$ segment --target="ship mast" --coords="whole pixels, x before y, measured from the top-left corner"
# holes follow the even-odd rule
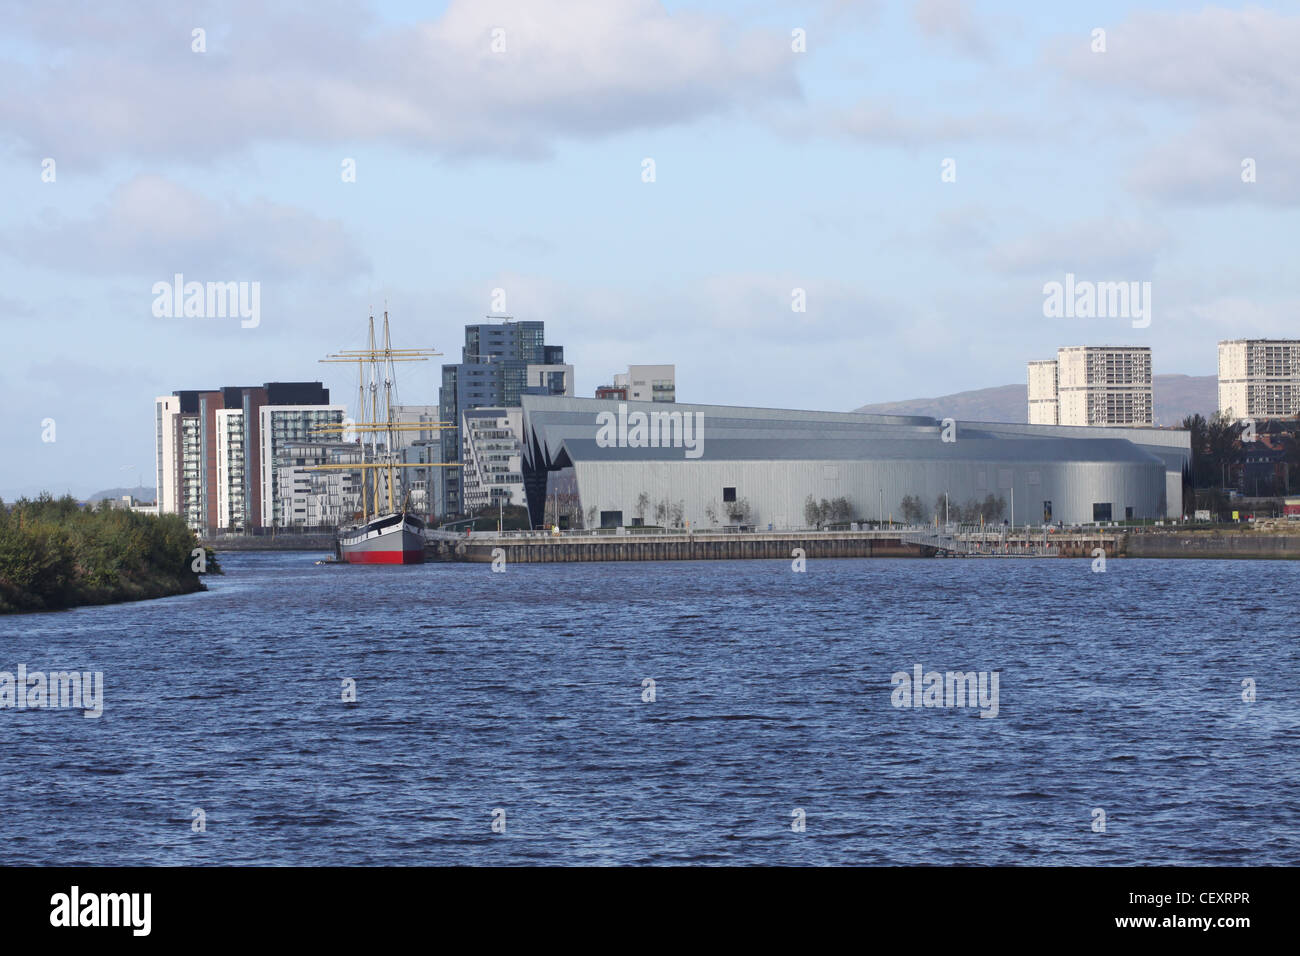
[[[384,310],[384,386],[385,390],[384,403],[384,421],[387,426],[387,458],[389,466],[387,475],[388,481],[388,498],[389,514],[395,511],[393,489],[394,482],[395,434],[393,429],[392,390],[394,376],[388,314],[387,309]]]
[[[369,414],[365,416],[370,422],[378,422],[378,395],[374,319],[372,314],[369,319],[368,338],[368,345],[370,376],[369,388],[370,394],[370,409]],[[374,513],[377,517],[380,513],[379,492],[379,477],[377,473],[372,476],[372,485],[374,497],[373,502]],[[371,448],[370,462],[378,462],[378,434],[372,430],[370,434]]]
[[[377,347],[373,312],[369,317],[367,349],[341,350],[319,361],[327,363],[357,362],[358,368],[358,414],[361,421],[352,422],[350,429],[342,425],[323,425],[312,429],[314,433],[331,434],[350,430],[357,434],[363,460],[360,464],[324,464],[313,467],[310,471],[361,470],[361,495],[363,524],[380,515],[379,470],[387,473],[387,492],[389,512],[395,512],[395,470],[404,467],[417,467],[427,471],[431,467],[460,467],[460,463],[428,463],[400,464],[396,462],[395,445],[401,433],[408,431],[439,431],[453,426],[445,422],[400,424],[396,422],[393,401],[393,389],[395,385],[395,363],[428,361],[429,357],[443,354],[431,349],[392,349],[388,313],[384,310],[383,349]],[[379,449],[380,431],[385,435],[384,455],[381,459]],[[383,383],[382,409],[379,389],[381,358]],[[371,486],[367,489],[366,474],[371,471]],[[369,437],[369,454],[365,453],[367,433]]]
[[[365,394],[365,363],[358,360],[358,388],[356,410],[358,421],[364,421],[366,405]],[[361,469],[361,480],[360,497],[362,508],[362,523],[366,524],[369,520],[369,503],[366,488],[366,476],[368,469]],[[365,460],[365,436],[357,431],[356,438],[362,462]],[[370,320],[373,325],[373,315]]]

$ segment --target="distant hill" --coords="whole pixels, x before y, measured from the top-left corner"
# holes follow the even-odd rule
[[[951,417],[962,420],[1013,423],[1027,422],[1027,385],[1005,385],[996,387],[961,392],[946,396],[860,406],[856,411],[883,414],[918,415],[940,418]]]
[[[1013,423],[1027,423],[1027,385],[1005,385],[995,387],[966,391],[944,396],[862,406],[855,411],[882,414],[920,415],[938,418],[951,417],[962,420]],[[1198,413],[1208,419],[1217,409],[1217,376],[1165,375],[1154,375],[1153,383],[1155,424],[1160,425],[1176,425],[1188,415]]]
[[[133,488],[113,488],[99,491],[84,499],[89,502],[96,502],[103,499],[119,499],[126,495],[133,495],[138,501],[149,502],[155,501],[155,487],[138,486]]]
[[[1157,425],[1177,425],[1188,415],[1199,414],[1208,419],[1218,410],[1218,381],[1216,375],[1196,376],[1177,374],[1153,376],[1154,415]]]

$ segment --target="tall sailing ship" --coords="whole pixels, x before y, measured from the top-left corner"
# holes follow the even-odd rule
[[[360,471],[360,510],[354,522],[338,529],[335,552],[340,560],[352,564],[416,564],[425,561],[425,522],[408,508],[409,494],[398,494],[395,478],[400,468],[444,467],[435,463],[405,463],[398,460],[400,437],[404,431],[429,431],[444,428],[443,423],[402,424],[394,419],[395,363],[425,360],[443,353],[422,349],[396,349],[391,348],[388,313],[385,309],[383,323],[383,348],[376,348],[374,316],[369,319],[369,349],[344,350],[320,361],[357,363],[358,367],[358,418],[370,420],[321,427],[318,431],[356,432],[363,457],[360,463],[319,465],[315,470],[340,469]]]

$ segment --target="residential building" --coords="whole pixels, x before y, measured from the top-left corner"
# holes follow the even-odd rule
[[[615,389],[623,389],[625,401],[675,402],[675,365],[630,365],[627,372],[615,374],[613,384]]]
[[[526,366],[525,390],[526,394],[574,395],[574,367],[569,364],[539,364]]]
[[[401,468],[400,482],[405,496],[409,493],[409,505],[413,512],[432,518],[440,512],[444,494],[445,473],[451,469],[441,467],[443,448],[440,405],[395,405],[391,407],[395,422],[405,425],[428,425],[428,429],[403,430],[400,436],[402,444],[399,455],[404,464],[429,464],[429,468]]]
[[[155,401],[156,497],[159,513],[180,513],[180,493],[181,482],[180,467],[182,458],[178,446],[181,437],[179,425],[181,399],[179,395],[158,397]]]
[[[143,502],[129,494],[115,498],[107,499],[109,507],[115,510],[123,510],[145,514],[155,515],[159,514],[156,502]]]
[[[1058,364],[1056,360],[1030,361],[1028,367],[1028,420],[1030,424],[1059,425],[1058,374]]]
[[[1149,347],[1080,346],[1059,348],[1056,361],[1037,361],[1029,363],[1029,420],[1031,424],[1082,426],[1151,426],[1153,422],[1153,401],[1151,351]],[[1050,407],[1053,390],[1056,396],[1056,412]]]
[[[564,363],[563,347],[546,345],[544,341],[544,321],[518,321],[508,318],[466,326],[461,362],[444,364],[439,399],[441,420],[449,425],[441,433],[441,461],[450,463],[461,461],[463,442],[460,430],[464,411],[482,407],[518,407],[524,394],[573,395],[572,367]],[[446,516],[464,513],[462,478],[458,468],[442,468],[440,514]]]
[[[297,522],[293,509],[293,496],[302,487],[283,483],[286,473],[291,474],[301,457],[298,453],[302,452],[314,441],[319,442],[331,436],[319,430],[321,426],[342,424],[347,412],[343,405],[305,404],[301,405],[265,405],[259,408],[261,451],[261,527],[287,527]]]
[[[288,440],[278,449],[278,475],[276,481],[280,503],[278,528],[335,528],[351,520],[361,509],[361,470],[341,469],[315,470],[322,465],[360,464],[363,454],[359,443],[317,439],[300,441]]]
[[[1218,404],[1220,412],[1236,419],[1273,419],[1300,415],[1300,340],[1266,339],[1238,339],[1218,342]]]
[[[462,417],[462,476],[464,508],[467,513],[489,506],[495,507],[499,504],[524,506],[526,502],[521,469],[522,445],[522,408],[493,407],[467,410]]]
[[[1288,479],[1286,444],[1278,438],[1260,433],[1254,441],[1243,442],[1238,459],[1240,467],[1238,471],[1239,480],[1238,487],[1244,494],[1255,496],[1280,494],[1287,489]]]
[[[271,382],[259,387],[231,387],[209,390],[183,390],[155,399],[156,476],[159,513],[179,513],[195,531],[233,530],[248,531],[265,525],[275,487],[273,473],[267,470],[267,454],[274,458],[283,437],[296,435],[283,417],[268,418],[262,414],[265,407],[316,409],[326,405],[338,414],[306,416],[313,422],[342,419],[342,406],[329,406],[329,393],[320,382]],[[275,422],[274,435],[263,433],[268,421]]]

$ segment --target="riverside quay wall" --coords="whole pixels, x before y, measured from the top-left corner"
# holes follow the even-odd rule
[[[913,534],[894,531],[866,531],[862,532],[784,532],[594,535],[474,535],[458,538],[447,536],[429,540],[428,555],[431,560],[490,563],[499,556],[509,563],[770,559],[792,559],[797,548],[806,559],[847,558],[931,558],[942,551]],[[1090,534],[1077,536],[1052,536],[1049,541],[1058,556],[1091,557],[1095,548],[1102,547],[1109,557],[1119,555],[1119,536]],[[1041,534],[1010,536],[997,549],[1005,553],[1028,555],[1044,543]],[[987,557],[996,549],[989,544]]]
[[[284,533],[276,535],[219,535],[202,538],[200,543],[218,552],[227,551],[327,551],[331,552],[335,550],[335,535],[331,533],[315,534]]]
[[[1272,534],[1245,532],[1212,532],[1206,533],[1128,534],[1124,549],[1128,557],[1145,558],[1255,559],[1300,559],[1300,534]]]
[[[901,542],[899,534],[813,532],[805,533],[754,533],[558,536],[539,535],[518,537],[472,536],[455,541],[430,542],[431,557],[455,561],[491,563],[496,549],[502,549],[507,563],[769,559],[791,559],[793,550],[800,547],[807,558],[894,557],[922,557],[922,548]]]

